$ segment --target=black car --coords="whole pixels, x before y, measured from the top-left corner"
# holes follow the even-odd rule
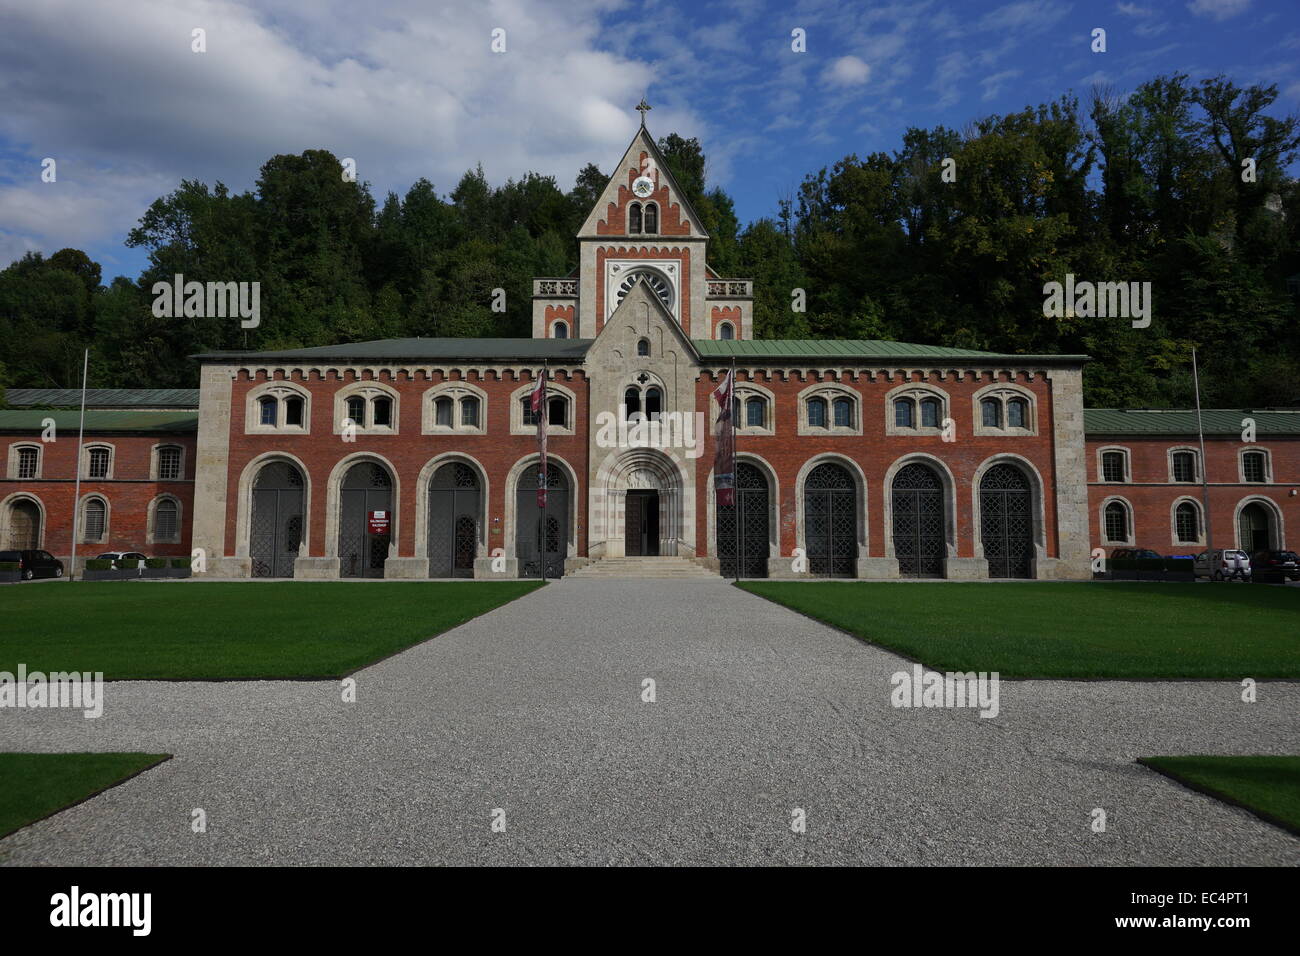
[[[64,564],[48,552],[43,550],[0,550],[0,563],[11,562],[18,563],[22,580],[31,580],[36,577],[49,577],[58,578],[63,576]]]
[[[1300,557],[1293,551],[1273,549],[1255,552],[1250,559],[1256,580],[1279,582],[1287,580],[1300,580]]]

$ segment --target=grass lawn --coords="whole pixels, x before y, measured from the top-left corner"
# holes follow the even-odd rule
[[[1265,819],[1300,835],[1300,756],[1158,756],[1139,759],[1139,763],[1166,774],[1194,789],[1245,808]]]
[[[376,582],[174,583],[86,582],[12,586],[0,593],[0,671],[15,672],[20,661],[30,671],[102,671],[106,679],[254,679],[338,677],[451,628],[542,586],[534,581],[468,582]]]
[[[0,837],[105,790],[167,759],[166,754],[122,753],[0,753],[0,779],[5,783],[0,789]]]
[[[942,671],[998,671],[1003,678],[1131,679],[1178,678],[1300,678],[1300,589],[1243,585],[1052,582],[1013,584],[960,583],[788,582],[751,581],[738,586]]]

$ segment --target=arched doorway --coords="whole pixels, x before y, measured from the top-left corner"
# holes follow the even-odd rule
[[[298,556],[303,530],[304,480],[298,468],[285,461],[272,461],[259,470],[252,489],[252,515],[249,527],[249,552],[252,562],[252,575],[256,577],[293,577],[295,560]]]
[[[722,576],[737,577],[737,549],[739,549],[739,576],[751,578],[768,576],[769,538],[769,489],[766,477],[761,470],[752,464],[742,461],[737,464],[736,475],[735,505],[718,505],[716,511],[716,546]]]
[[[9,531],[8,547],[18,550],[39,550],[41,538],[41,514],[38,505],[30,499],[22,498],[11,503],[8,523]]]
[[[1251,502],[1241,509],[1238,519],[1240,548],[1250,554],[1273,547],[1272,516],[1269,510],[1259,502]]]
[[[899,563],[899,574],[906,577],[942,577],[944,558],[946,554],[942,482],[934,470],[926,465],[914,462],[905,466],[896,475],[892,484],[892,532],[895,556]]]
[[[473,576],[480,527],[481,491],[477,474],[473,468],[461,462],[449,462],[438,468],[430,483],[428,509],[428,552],[430,576],[436,578]]]
[[[353,465],[344,477],[340,492],[340,525],[338,549],[340,561],[340,574],[344,577],[382,577],[395,522],[392,510],[392,479],[386,468],[374,462],[362,461]],[[372,517],[386,520],[383,532],[372,530]]]
[[[825,462],[813,468],[804,482],[804,536],[810,573],[820,576],[854,577],[857,551],[856,487],[852,476],[847,469],[837,463]]]
[[[541,577],[544,569],[546,578],[557,578],[563,575],[567,548],[570,500],[568,481],[558,466],[547,464],[547,501],[544,514],[537,501],[539,465],[531,465],[521,473],[517,483],[516,498],[516,552],[520,577]]]
[[[1032,576],[1033,542],[1033,523],[1029,479],[1021,469],[1012,464],[996,464],[986,471],[980,480],[980,517],[982,546],[991,578],[1028,578]]]

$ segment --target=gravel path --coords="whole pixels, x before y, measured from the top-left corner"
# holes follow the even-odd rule
[[[358,702],[346,705],[335,682],[121,683],[107,685],[105,715],[96,721],[68,711],[0,711],[0,750],[171,752],[176,758],[100,796],[0,841],[0,864],[513,864],[517,863],[1212,864],[1300,864],[1300,841],[1247,813],[1199,795],[1133,763],[1138,755],[1165,753],[1300,753],[1300,684],[1261,683],[1258,703],[1242,704],[1236,683],[1005,682],[997,719],[980,719],[975,711],[893,709],[889,676],[911,664],[718,581],[564,580],[357,674]],[[1106,810],[1107,832],[1091,831],[1091,810]],[[194,807],[207,813],[207,833],[190,830]],[[791,832],[792,809],[806,811],[807,832]],[[656,702],[641,702],[645,678],[656,681]],[[494,807],[505,810],[505,832],[491,829]]]

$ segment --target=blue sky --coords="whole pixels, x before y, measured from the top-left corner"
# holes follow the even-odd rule
[[[632,107],[646,95],[651,132],[699,136],[710,160],[709,177],[733,194],[742,223],[775,212],[778,198],[795,192],[804,175],[850,154],[897,149],[908,126],[961,128],[975,118],[1043,102],[1072,89],[1083,99],[1098,82],[1124,93],[1151,76],[1182,70],[1196,79],[1224,71],[1241,84],[1274,83],[1281,92],[1275,113],[1300,113],[1300,0],[1069,0],[749,3],[619,2],[612,0],[493,0],[489,2],[290,0],[262,4],[237,0],[0,0],[0,264],[28,251],[80,247],[104,265],[105,276],[138,275],[146,259],[122,241],[149,203],[188,177],[249,189],[261,163],[274,154],[322,147],[355,161],[378,198],[425,175],[445,194],[463,171],[480,161],[493,183],[531,171],[555,175],[564,189],[588,160],[610,172],[639,121]],[[41,160],[57,160],[57,183],[41,182]],[[1091,52],[1092,29],[1106,29],[1107,52]],[[193,29],[206,30],[206,53],[191,51]],[[806,52],[793,52],[791,30],[805,30]],[[491,51],[494,29],[505,30],[505,53]]]

